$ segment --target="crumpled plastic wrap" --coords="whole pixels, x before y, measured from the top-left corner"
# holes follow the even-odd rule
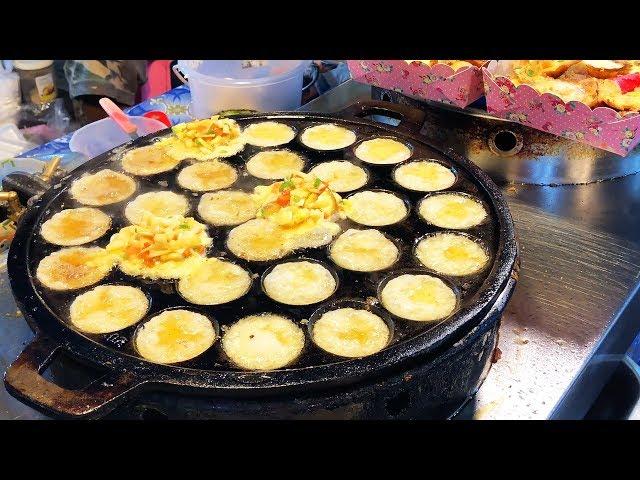
[[[6,124],[0,126],[0,162],[7,158],[12,158],[23,152],[35,147],[36,145],[26,140],[22,134],[14,124]]]
[[[8,72],[0,68],[0,126],[10,124],[16,124],[20,107],[20,102],[19,77],[15,72]]]
[[[71,116],[66,107],[62,98],[58,98],[50,103],[44,108],[32,105],[23,105],[20,110],[19,117],[19,125],[23,126],[21,131],[27,140],[38,145],[60,137],[69,132],[75,129],[73,124]]]

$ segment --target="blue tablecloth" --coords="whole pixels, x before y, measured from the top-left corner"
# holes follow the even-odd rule
[[[149,111],[161,111],[167,114],[173,125],[187,121],[194,120],[189,111],[190,98],[190,92],[187,86],[180,86],[166,92],[160,96],[149,99],[139,104],[124,110],[128,114],[134,116],[140,116]],[[48,160],[55,156],[61,156],[63,165],[70,163],[80,155],[73,152],[69,149],[69,142],[73,133],[69,134],[22,153],[19,157],[31,157],[43,160]]]

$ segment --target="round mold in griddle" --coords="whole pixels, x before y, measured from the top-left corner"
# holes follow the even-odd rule
[[[341,160],[330,160],[328,159],[325,161],[317,163],[310,168],[308,173],[317,176],[312,170],[322,165],[334,162],[345,162],[350,164],[360,169],[365,173],[366,179],[364,183],[359,187],[348,190],[339,191],[333,190],[340,195],[344,195],[352,193],[365,188],[371,181],[372,177],[371,173],[367,167],[352,160],[343,159]]]
[[[175,178],[179,187],[191,193],[195,192],[198,193],[202,193],[218,191],[232,188],[234,184],[238,181],[240,174],[237,166],[222,160],[212,160],[206,162],[196,161],[186,164],[176,172]],[[183,182],[180,182],[180,176],[186,169],[209,164],[215,162],[219,163],[233,171],[235,177],[231,182],[223,183],[222,186],[218,186],[213,188],[206,188],[202,189],[198,188],[193,188],[193,183],[189,186],[184,184],[184,178],[182,178]]]
[[[359,228],[350,229],[359,231],[372,230],[376,230],[389,241],[394,244],[398,251],[397,257],[392,264],[385,268],[373,270],[356,270],[347,268],[340,265],[335,261],[331,255],[332,248],[340,236],[344,234],[347,230],[345,230],[332,241],[327,247],[326,253],[327,257],[332,263],[336,269],[348,272],[352,274],[369,274],[386,272],[393,269],[395,265],[399,263],[402,259],[404,246],[401,240],[388,234],[387,232],[373,227],[359,226]]]
[[[166,173],[173,172],[179,168],[183,161],[181,160],[173,160],[172,162],[174,165],[169,168],[163,170],[150,172],[151,173],[135,173],[131,171],[127,170],[123,167],[123,161],[127,155],[129,155],[133,152],[139,150],[138,148],[132,148],[123,152],[118,156],[118,160],[120,167],[124,173],[128,175],[132,175],[137,178],[140,177],[155,178],[159,175],[168,174]],[[153,147],[154,143],[151,144],[146,147]]]
[[[492,264],[492,254],[480,239],[469,234],[461,230],[439,230],[437,231],[428,233],[416,239],[413,244],[411,251],[411,253],[417,264],[424,268],[433,272],[437,275],[442,275],[455,278],[464,281],[478,277]],[[421,241],[428,238],[444,234],[454,235],[464,237],[476,243],[487,254],[488,259],[485,265],[478,270],[469,274],[459,275],[454,275],[441,272],[425,265],[421,262],[417,256],[417,248]]]
[[[296,137],[298,144],[307,151],[314,152],[323,158],[327,155],[335,155],[348,149],[358,142],[358,134],[353,130],[335,122],[320,122],[318,123],[310,124],[303,128]],[[326,124],[335,125],[349,130],[354,133],[354,140],[346,146],[329,149],[319,149],[309,146],[303,142],[302,138],[306,131],[311,128],[320,126]]]
[[[282,304],[300,308],[319,304],[319,303],[327,301],[335,295],[339,288],[340,284],[340,280],[338,275],[334,268],[333,268],[326,263],[309,257],[299,257],[288,260],[284,260],[273,264],[266,269],[262,274],[260,278],[260,285],[262,290],[268,297],[277,302]],[[282,302],[270,296],[267,292],[267,290],[264,285],[265,279],[278,266],[291,263],[298,263],[301,262],[307,262],[316,264],[327,270],[331,275],[335,282],[335,286],[332,292],[326,297],[322,299],[309,303],[295,304]]]
[[[309,341],[305,331],[296,321],[289,317],[276,311],[266,311],[258,314],[246,315],[239,318],[225,329],[222,336],[220,344],[220,349],[225,359],[232,365],[242,371],[251,371],[264,372],[282,369],[295,364],[308,347]],[[285,321],[295,327],[302,335],[302,344],[300,350],[296,352],[296,355],[292,357],[286,362],[279,367],[263,370],[251,368],[245,365],[240,365],[238,361],[232,358],[224,348],[224,339],[230,329],[240,322],[246,322],[248,318],[259,319],[268,316],[276,317]],[[252,334],[249,338],[253,338]],[[275,334],[277,338],[279,336]]]
[[[279,122],[276,120],[265,120],[247,124],[244,128],[243,132],[249,127],[253,125],[258,125],[264,123],[275,123],[284,125],[288,127],[293,131],[293,135],[291,139],[285,142],[266,145],[259,145],[248,143],[246,144],[252,147],[262,149],[276,148],[280,148],[293,142],[298,134],[298,129],[293,126],[289,124]]]
[[[88,336],[111,335],[109,334],[118,333],[130,329],[135,329],[139,323],[145,319],[152,307],[152,296],[147,292],[138,287],[134,287],[142,291],[147,300],[147,307],[145,313],[141,316],[139,320],[128,326],[121,329],[112,331],[113,332],[100,333],[86,332],[75,325],[71,320],[71,316],[70,307],[74,300],[81,295],[93,290],[95,286],[82,289],[82,290],[69,304],[67,317],[67,321],[70,327]],[[96,286],[131,286],[121,282],[114,283],[102,283]]]
[[[283,152],[289,154],[294,154],[302,162],[302,166],[299,171],[304,171],[308,168],[309,161],[305,156],[288,148],[269,148],[267,149],[263,149],[255,153],[248,158],[247,159],[244,167],[248,174],[256,178],[263,181],[274,182],[280,181],[290,175],[273,178],[267,178],[255,175],[249,171],[249,167],[248,165],[256,156],[261,155],[278,152],[278,153]]]
[[[423,222],[435,228],[442,229],[451,230],[468,231],[477,229],[491,221],[490,211],[487,207],[487,204],[481,199],[468,193],[459,191],[452,191],[444,190],[446,191],[431,192],[426,195],[416,203],[415,210],[416,216]],[[478,203],[482,206],[486,214],[486,215],[480,222],[465,228],[456,228],[436,225],[421,215],[420,208],[423,202],[429,198],[432,198],[441,195],[458,195],[465,197]]]
[[[455,168],[445,162],[444,161],[430,158],[422,158],[418,159],[410,159],[395,165],[392,171],[391,176],[392,180],[402,189],[406,190],[411,194],[424,195],[428,193],[435,192],[446,191],[454,188],[458,182],[458,176]],[[435,190],[425,190],[410,188],[399,183],[396,177],[397,171],[403,167],[413,164],[421,162],[438,164],[449,170],[454,176],[454,182],[447,187]]]
[[[221,331],[218,322],[211,314],[207,313],[201,308],[199,309],[191,305],[186,306],[176,306],[163,309],[152,314],[148,314],[144,319],[137,323],[135,330],[132,334],[131,339],[131,349],[142,358],[145,358],[139,353],[136,341],[140,331],[144,326],[147,323],[158,316],[164,313],[176,310],[183,310],[201,315],[211,322],[215,336],[211,345],[201,353],[191,358],[171,363],[164,363],[161,365],[187,365],[196,362],[203,357],[219,343],[221,338]]]
[[[436,274],[429,270],[421,268],[403,268],[395,271],[387,275],[379,282],[376,293],[376,296],[381,305],[393,318],[407,322],[414,322],[428,324],[432,324],[441,322],[454,315],[460,309],[462,293],[459,287],[449,278],[440,274]],[[456,298],[456,303],[451,313],[444,317],[432,320],[416,320],[400,316],[392,312],[386,307],[382,301],[382,293],[387,284],[392,280],[402,275],[425,276],[432,277],[442,281],[446,286],[452,290]]]
[[[401,163],[409,161],[414,157],[415,151],[414,147],[412,143],[395,136],[385,135],[381,135],[369,138],[363,138],[352,146],[352,150],[353,156],[362,162],[370,168],[380,171],[381,170],[386,171]],[[361,145],[369,141],[375,140],[382,139],[392,140],[401,144],[407,147],[409,151],[409,156],[405,159],[395,162],[381,163],[377,163],[366,160],[358,156],[356,152]]]
[[[394,222],[380,225],[374,225],[361,223],[349,217],[348,217],[351,222],[358,225],[362,228],[373,228],[382,229],[395,227],[407,220],[410,216],[412,210],[410,201],[404,194],[392,191],[393,190],[378,188],[370,188],[372,189],[360,190],[352,193],[345,197],[345,200],[349,200],[353,196],[368,192],[383,193],[395,196],[402,201],[405,207],[405,215]]]
[[[249,278],[249,284],[245,291],[241,295],[234,299],[224,302],[210,304],[206,303],[195,303],[188,299],[179,288],[179,284],[182,279],[175,279],[173,283],[176,293],[186,302],[190,305],[193,305],[203,307],[215,307],[224,305],[233,307],[243,300],[241,299],[252,290],[255,282],[254,274],[249,269],[230,259],[222,256],[215,257],[207,257],[207,259],[214,259],[231,264],[240,268],[248,274]]]
[[[307,324],[307,330],[309,339],[315,348],[320,349],[328,355],[338,359],[344,359],[355,358],[340,355],[327,351],[315,343],[313,333],[313,329],[317,321],[327,312],[344,308],[352,308],[358,310],[365,310],[380,317],[388,327],[389,333],[389,337],[385,346],[380,351],[386,348],[394,342],[395,325],[389,313],[384,309],[363,300],[351,298],[343,298],[324,303],[311,315]]]

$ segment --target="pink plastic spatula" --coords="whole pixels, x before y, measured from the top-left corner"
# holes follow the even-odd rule
[[[104,97],[99,100],[99,104],[112,120],[114,120],[118,126],[134,140],[138,138],[137,129],[138,128],[134,123],[130,121],[128,116],[111,100],[108,98]]]

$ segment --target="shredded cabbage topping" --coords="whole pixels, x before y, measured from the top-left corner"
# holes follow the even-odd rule
[[[189,217],[176,216],[164,217],[157,217],[146,213],[139,225],[133,225],[125,227],[112,236],[106,250],[117,257],[121,268],[124,272],[133,275],[140,275],[151,278],[179,278],[190,270],[191,265],[200,261],[205,257],[206,248],[213,242],[207,233],[206,226]]]
[[[172,127],[173,136],[163,140],[162,144],[167,154],[176,159],[194,158],[203,160],[234,155],[244,148],[245,144],[240,126],[233,120],[215,115],[210,118],[179,124]]]
[[[265,218],[273,221],[283,228],[290,228],[303,230],[307,227],[312,228],[322,221],[329,221],[339,218],[344,218],[344,202],[341,197],[330,189],[327,183],[312,175],[300,172],[296,172],[283,180],[268,186],[257,186],[254,190],[254,199],[258,207],[258,218]]]

